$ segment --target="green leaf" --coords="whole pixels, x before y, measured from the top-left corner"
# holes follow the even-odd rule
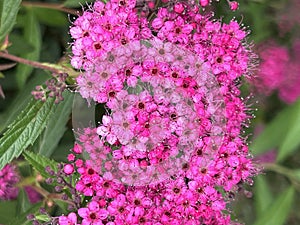
[[[8,130],[4,134],[4,135],[0,140],[0,169],[2,169],[6,164],[10,162],[15,158],[19,156],[28,146],[33,144],[46,126],[50,115],[54,106],[54,99],[49,99],[45,102],[36,101],[32,100],[24,111],[20,113],[17,119],[10,125]]]
[[[86,5],[84,4],[94,2],[94,0],[67,0],[62,4],[66,7],[74,8],[79,7],[82,5]],[[107,1],[102,1],[105,2]]]
[[[42,214],[38,215],[36,215],[36,219],[40,221],[47,222],[49,222],[51,220],[48,215]]]
[[[277,162],[282,161],[292,154],[297,148],[300,144],[300,100],[294,104],[293,109],[290,113],[291,122],[289,128],[286,135],[285,135],[283,140],[279,148],[277,158]]]
[[[11,218],[15,218],[16,215],[17,201],[0,201],[0,224],[8,224],[11,219]]]
[[[24,189],[20,189],[19,192],[17,200],[17,213],[18,215],[25,212],[26,211],[31,207],[31,205],[28,198],[27,194]]]
[[[72,149],[74,145],[74,132],[73,134],[72,130],[68,129],[64,134],[63,138],[62,139],[59,143],[55,150],[51,156],[53,159],[59,162],[65,162],[69,153],[70,153],[70,149]]]
[[[31,53],[24,52],[24,54],[20,55],[20,57],[35,61],[38,61],[40,56],[41,46],[41,35],[40,26],[33,10],[34,9],[28,8],[26,11],[26,15],[24,19],[25,24],[23,28],[24,32],[24,37],[27,42],[31,45],[32,45],[34,49]],[[17,83],[19,87],[19,88],[23,88],[24,85],[27,79],[33,71],[33,67],[23,64],[19,64],[17,68],[16,76],[17,78]]]
[[[15,23],[17,14],[18,12],[21,1],[22,0],[3,0],[2,4],[1,13],[0,32],[0,43],[2,43],[2,42],[6,36],[12,29]]]
[[[64,101],[60,102],[55,108],[53,111],[53,114],[49,120],[48,126],[46,128],[42,135],[38,139],[34,149],[40,154],[48,157],[51,156],[57,146],[59,142],[66,130],[66,125],[70,117],[70,115],[72,108],[73,98],[73,94],[67,91],[65,91],[63,95],[64,99]]]
[[[13,44],[7,48],[8,52],[13,55],[20,55],[24,54],[24,52],[28,53],[34,51],[34,47],[23,37],[23,35],[12,33],[11,33],[9,37],[9,41]]]
[[[50,176],[45,170],[46,166],[50,166],[50,167],[53,171],[57,172],[57,167],[58,163],[44,156],[37,154],[33,152],[28,151],[25,151],[24,150],[23,155],[28,162],[44,177],[48,177]]]
[[[25,212],[20,215],[17,216],[19,217],[15,217],[9,224],[10,225],[27,225],[32,224],[31,221],[28,220],[27,217],[28,214],[36,214],[39,210],[42,205],[42,203],[37,203],[35,204],[29,209]]]
[[[249,146],[253,154],[254,155],[258,155],[279,146],[283,141],[290,128],[291,124],[295,122],[293,117],[290,115],[300,106],[296,106],[298,105],[300,101],[298,103],[288,107],[283,110],[266,126],[264,130],[258,137],[254,139],[252,144]]]
[[[264,214],[267,208],[271,205],[273,198],[268,184],[265,177],[262,175],[258,175],[255,180],[254,193],[255,204],[256,214],[259,219]]]
[[[254,225],[283,225],[290,211],[294,197],[295,191],[293,187],[291,186],[286,190],[273,202],[271,206],[266,209],[262,216],[263,217],[258,218]]]
[[[49,26],[54,26],[58,27],[60,26],[64,26],[68,24],[68,22],[67,18],[64,13],[61,12],[53,9],[43,8],[34,7],[32,9],[38,20],[42,23]]]
[[[56,205],[58,205],[60,209],[63,214],[67,214],[69,210],[68,209],[68,203],[65,202],[65,201],[57,199],[53,199],[53,201],[54,201]]]
[[[45,82],[49,76],[45,72],[41,71],[35,76],[32,77],[34,78],[30,80],[23,89],[19,92],[15,98],[6,110],[0,117],[0,131],[1,131],[9,125],[21,112],[28,104],[32,98],[31,92],[35,87],[36,86],[41,84]]]

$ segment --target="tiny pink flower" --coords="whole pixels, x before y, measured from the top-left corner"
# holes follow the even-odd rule
[[[72,164],[65,164],[63,169],[65,174],[69,175],[73,173],[74,172],[74,168]]]
[[[20,178],[16,171],[16,167],[15,166],[11,164],[6,164],[2,170],[0,170],[0,200],[11,200],[16,198],[18,194],[18,189],[16,186],[16,185]]]
[[[233,1],[228,4],[230,4],[230,8],[232,11],[236,11],[237,10],[239,5],[238,2],[234,1]]]
[[[71,213],[67,216],[60,216],[59,219],[59,225],[77,225],[77,215],[73,212]]]

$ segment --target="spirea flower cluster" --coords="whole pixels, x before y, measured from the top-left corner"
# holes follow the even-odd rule
[[[71,62],[74,67],[82,70],[77,82],[81,96],[86,99],[104,105],[107,111],[98,127],[88,127],[78,131],[78,140],[68,158],[70,162],[64,166],[64,173],[68,176],[80,174],[75,186],[76,190],[85,199],[77,209],[69,214],[59,217],[59,224],[105,224],[109,225],[140,224],[154,225],[171,224],[231,224],[229,212],[226,206],[232,194],[245,182],[251,183],[251,177],[257,172],[251,161],[245,139],[240,135],[248,117],[246,112],[247,108],[239,96],[240,92],[236,83],[243,74],[247,74],[251,63],[251,53],[244,41],[247,33],[236,21],[225,24],[201,14],[198,4],[188,4],[184,1],[177,1],[173,4],[166,4],[158,9],[156,17],[150,21],[137,13],[135,0],[112,0],[106,3],[97,1],[75,21],[70,31],[74,41],[72,47],[73,54]]]

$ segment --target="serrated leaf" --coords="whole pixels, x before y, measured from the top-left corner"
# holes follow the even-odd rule
[[[61,138],[65,132],[66,130],[66,123],[68,122],[72,108],[73,98],[73,94],[67,91],[65,91],[63,95],[64,99],[65,100],[61,102],[56,106],[50,119],[48,125],[42,135],[39,137],[38,142],[35,146],[35,151],[42,155],[47,156],[47,157],[51,156],[58,144]]]
[[[261,217],[265,212],[267,208],[271,205],[273,198],[268,184],[265,177],[262,175],[258,175],[255,180],[254,193],[255,205],[256,213],[257,217]]]
[[[17,213],[18,215],[25,212],[26,211],[31,207],[31,205],[28,198],[27,194],[24,189],[20,189],[19,192],[17,200]]]
[[[47,124],[50,115],[54,106],[54,99],[49,99],[45,102],[36,101],[32,100],[23,112],[21,112],[17,119],[10,125],[8,130],[4,134],[4,135],[0,140],[0,169],[2,169],[6,164],[10,162],[15,158],[19,156],[28,146],[33,144],[44,129]]]
[[[23,154],[23,155],[28,162],[44,177],[48,177],[50,176],[45,170],[46,166],[50,166],[50,167],[53,171],[57,172],[57,165],[58,163],[44,156],[37,154],[33,152],[28,151],[24,151]]]
[[[20,55],[23,58],[30,59],[28,60],[38,61],[39,59],[41,48],[41,35],[40,26],[36,17],[34,13],[33,9],[29,8],[26,10],[26,14],[24,20],[25,24],[23,29],[24,31],[24,37],[27,42],[31,45],[32,45],[34,49],[31,53],[24,52],[24,54]],[[23,87],[27,79],[30,75],[33,70],[33,67],[23,64],[19,64],[17,67],[16,75],[19,88]]]
[[[291,122],[289,128],[286,135],[285,135],[283,140],[279,148],[277,158],[277,162],[282,161],[292,154],[297,148],[300,144],[300,100],[294,104],[293,109],[290,114]]]
[[[292,116],[291,118],[291,114],[296,106],[294,105],[291,106],[286,108],[277,114],[277,116],[266,126],[264,130],[258,137],[254,139],[252,144],[249,146],[251,150],[253,155],[258,155],[263,153],[269,150],[279,146],[283,141],[285,137],[285,136],[290,128],[290,125],[294,122]]]
[[[295,191],[293,187],[292,186],[280,194],[281,195],[274,201],[270,207],[266,209],[262,216],[263,217],[258,218],[254,225],[283,225],[290,211],[294,197]]]
[[[0,43],[2,43],[2,42],[6,36],[12,29],[15,23],[17,14],[18,12],[21,1],[22,0],[3,0],[2,4],[1,13],[0,32]]]
[[[37,203],[35,204],[29,209],[25,212],[20,215],[16,216],[18,217],[13,218],[13,220],[8,224],[11,225],[28,225],[33,223],[27,219],[27,215],[32,214],[36,214],[39,210],[42,205],[42,203]]]
[[[66,7],[74,8],[79,7],[82,5],[86,5],[84,4],[94,2],[94,0],[67,0],[62,4]],[[102,1],[105,2],[107,1]]]
[[[0,118],[0,131],[1,131],[9,125],[20,113],[28,104],[32,98],[31,92],[35,87],[36,86],[41,84],[45,82],[49,76],[45,72],[41,71],[38,75],[34,76],[33,77],[26,85],[17,95],[10,105],[8,107],[4,113]]]

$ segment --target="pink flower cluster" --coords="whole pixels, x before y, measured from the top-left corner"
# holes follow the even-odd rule
[[[159,9],[157,16],[152,22],[152,28],[156,31],[159,38],[184,47],[199,56],[203,61],[207,61],[211,67],[212,72],[220,77],[220,82],[231,82],[242,74],[245,74],[249,68],[249,52],[242,42],[248,33],[239,27],[241,26],[236,21],[232,21],[228,24],[223,24],[219,21],[214,21],[208,16],[201,15],[197,6],[184,12],[179,13],[163,8]]]
[[[9,200],[14,199],[17,197],[18,193],[18,189],[16,186],[16,185],[19,180],[19,176],[16,171],[16,167],[15,166],[11,164],[7,164],[1,171],[0,169],[0,200]]]
[[[113,0],[105,4],[97,2],[74,22],[71,33],[74,38],[72,64],[75,68],[85,69],[77,79],[80,94],[85,98],[105,105],[107,111],[98,127],[89,127],[79,131],[79,138],[68,158],[70,163],[65,165],[64,170],[66,174],[79,173],[79,179],[76,183],[76,190],[91,200],[82,203],[82,207],[66,216],[59,217],[59,224],[105,224],[109,225],[138,224],[156,225],[169,224],[230,224],[230,216],[225,213],[230,193],[236,191],[242,182],[252,182],[251,177],[257,172],[251,161],[245,139],[239,136],[247,118],[245,103],[239,97],[240,93],[235,83],[242,74],[247,74],[251,61],[251,53],[243,41],[247,33],[235,21],[225,24],[200,14],[198,6],[180,2],[160,8],[156,17],[149,25],[146,19],[138,16],[135,10],[135,0]],[[88,159],[81,159],[87,155]]]
[[[101,1],[97,1],[95,2],[91,11],[86,11],[74,22],[74,26],[70,30],[71,35],[75,40],[72,47],[73,56],[71,60],[72,66],[77,69],[83,68],[84,69],[88,69],[94,65],[94,59],[101,56],[105,53],[121,45],[125,45],[132,41],[150,37],[151,33],[149,29],[145,18],[142,19],[138,18],[138,15],[134,9],[136,2],[135,0],[113,0],[106,3],[106,4]]]
[[[231,1],[227,0],[227,1],[229,5],[231,10],[234,11],[238,9],[238,5],[239,6],[237,1]],[[203,7],[209,6],[208,5],[212,2],[214,1],[212,0],[199,0],[199,4]],[[216,2],[219,2],[219,0],[216,0]]]
[[[218,2],[221,0],[200,0],[198,1],[196,2],[198,2],[200,6],[204,8],[208,6],[213,2]],[[227,2],[229,6],[232,11],[236,11],[238,9],[239,5],[237,1],[233,1],[227,0]],[[186,1],[189,2],[191,4],[195,4],[196,1],[195,0],[190,0]],[[172,2],[170,0],[162,0],[163,4],[164,3]],[[181,6],[177,6],[177,10],[179,8],[181,8]]]
[[[181,165],[181,172],[172,176],[163,182],[155,183],[144,186],[137,186],[127,185],[116,179],[109,170],[102,175],[95,171],[91,161],[84,162],[76,156],[72,155],[73,164],[76,170],[80,174],[80,178],[76,185],[76,189],[85,196],[91,196],[92,198],[86,206],[78,209],[77,215],[73,212],[66,216],[59,217],[59,224],[108,224],[112,225],[123,224],[181,224],[185,223],[190,224],[230,224],[230,218],[221,212],[226,209],[227,197],[223,196],[214,186],[222,187],[226,190],[235,190],[231,187],[239,183],[243,179],[249,178],[249,162],[246,158],[242,159],[238,150],[239,146],[224,146],[218,154],[218,160],[213,161],[205,157],[210,154],[209,150],[196,149],[190,161]],[[97,134],[95,129],[86,129],[80,138],[89,140],[82,144],[76,144],[74,148],[74,152],[82,152],[85,147],[91,146],[92,142],[94,149],[101,142]]]
[[[277,89],[280,99],[289,104],[294,102],[300,97],[300,92],[298,86],[300,83],[300,64],[298,63],[298,59],[300,56],[300,40],[295,40],[290,52],[286,47],[277,45],[273,42],[263,46],[259,54],[260,55],[261,63],[257,73],[257,77],[253,81],[254,84],[259,90],[268,95]]]

